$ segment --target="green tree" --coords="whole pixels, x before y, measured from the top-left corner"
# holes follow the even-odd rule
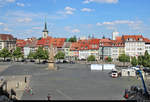
[[[49,55],[48,50],[44,50],[44,54],[43,59],[48,60],[49,59]]]
[[[150,60],[150,56],[147,51],[148,50],[146,50],[144,55],[142,59],[142,65],[145,67],[150,67],[150,62],[149,64]]]
[[[41,40],[42,38],[43,37],[39,37],[38,40]]]
[[[119,59],[120,62],[123,62],[124,67],[125,66],[125,62],[130,62],[130,57],[124,54],[121,54],[118,59]]]
[[[88,55],[87,61],[95,61],[96,59],[94,55],[90,55],[89,57]]]
[[[132,66],[137,66],[138,62],[138,61],[135,56],[131,59],[131,62]]]
[[[34,53],[31,51],[30,50],[28,57],[26,58],[30,59],[34,59],[35,57],[35,53]]]
[[[138,65],[142,65],[143,63],[143,57],[145,56],[138,56]]]
[[[11,54],[7,48],[3,48],[0,52],[0,56],[4,58],[4,62],[7,57],[11,57]]]
[[[43,47],[38,47],[38,49],[35,53],[35,59],[38,59],[39,61],[40,64],[40,60],[44,58],[44,52]]]
[[[69,42],[76,42],[77,40],[76,36],[72,37],[69,39]]]
[[[56,60],[57,59],[64,59],[65,57],[65,53],[64,53],[60,51],[55,55]]]
[[[112,62],[112,59],[109,55],[106,61],[111,62]]]
[[[17,62],[21,56],[21,59],[23,57],[23,53],[21,51],[21,47],[16,47],[16,48],[13,53],[12,55],[13,55],[15,61],[15,58],[17,58]]]

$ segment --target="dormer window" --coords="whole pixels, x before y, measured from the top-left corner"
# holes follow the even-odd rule
[[[143,39],[142,38],[138,38],[138,41],[143,41]]]

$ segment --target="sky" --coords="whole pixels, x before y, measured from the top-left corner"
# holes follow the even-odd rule
[[[68,38],[74,36],[80,37],[84,37],[93,36],[98,38],[102,38],[103,34],[106,37],[111,38],[113,31],[118,31],[120,36],[128,34],[129,35],[136,35],[141,34],[145,37],[150,38],[150,0],[0,0],[0,33],[5,34],[11,34],[15,37],[22,39],[34,37],[38,38],[42,36],[42,31],[44,28],[44,24],[46,20],[48,26],[49,36],[56,37],[63,37]]]

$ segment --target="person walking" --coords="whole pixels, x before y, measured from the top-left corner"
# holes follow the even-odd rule
[[[51,98],[50,94],[48,93],[47,99],[50,100]]]
[[[25,83],[27,83],[27,77],[25,75]]]
[[[33,95],[33,90],[34,89],[30,88],[30,94]]]

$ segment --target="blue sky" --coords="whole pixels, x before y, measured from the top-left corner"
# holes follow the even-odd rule
[[[18,38],[41,37],[42,35],[42,31],[44,28],[45,16],[48,25],[49,35],[55,37],[70,37],[75,35],[78,37],[82,37],[90,35],[94,35],[95,37],[100,38],[104,35],[110,38],[113,31],[118,31],[120,35],[127,34],[131,35],[132,34],[136,35],[141,34],[145,37],[150,38],[150,0],[0,0],[0,33],[9,33]]]

